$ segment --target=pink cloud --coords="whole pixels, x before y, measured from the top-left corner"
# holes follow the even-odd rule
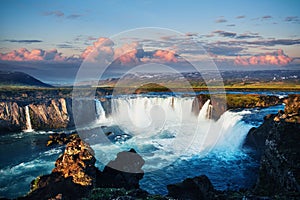
[[[10,51],[12,52],[4,53],[0,54],[0,60],[11,61],[64,61],[73,60],[76,58],[72,57],[66,57],[57,51],[57,49],[49,50],[35,49],[31,50],[31,51],[25,48],[19,48],[21,49]]]
[[[162,50],[157,50],[154,54],[154,55],[152,56],[157,57],[163,60],[163,61],[172,62],[178,62],[178,58],[177,60],[175,53],[170,51]]]
[[[244,57],[238,56],[234,61],[235,64],[238,65],[242,65],[246,66],[251,65],[276,65],[281,66],[289,64],[293,59],[286,55],[284,53],[282,49],[280,49],[275,52],[262,54],[263,55],[259,55],[248,57]]]
[[[88,46],[81,55],[81,58],[91,62],[104,61],[109,62],[113,56],[114,54],[113,45],[114,45],[113,41],[108,38],[100,37],[93,44],[93,46]]]
[[[123,64],[137,63],[141,60],[137,57],[138,49],[139,44],[136,42],[135,42],[128,44],[124,44],[124,45],[120,47],[115,49],[114,54],[114,59],[117,59]]]

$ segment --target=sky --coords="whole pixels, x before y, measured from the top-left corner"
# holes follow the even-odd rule
[[[299,68],[300,60],[300,0],[262,0],[240,1],[236,0],[222,1],[215,0],[189,1],[154,1],[150,0],[140,1],[136,0],[124,1],[119,0],[105,1],[95,1],[91,0],[81,1],[29,0],[25,1],[19,0],[2,0],[0,8],[0,63],[5,63],[6,68],[13,65],[12,69],[24,69],[16,66],[33,67],[32,71],[57,70],[58,63],[63,68],[72,68],[73,70],[85,60],[93,50],[101,49],[102,58],[109,62],[118,60],[119,65],[127,66],[131,63],[141,63],[150,61],[172,63],[179,66],[181,62],[179,56],[188,54],[196,60],[202,58],[195,54],[195,45],[184,46],[190,38],[196,39],[214,61],[218,67],[225,68],[248,69],[252,67],[261,68]],[[152,52],[146,52],[143,48],[145,40],[141,41],[128,40],[120,45],[114,40],[111,44],[106,40],[121,32],[143,27],[157,27],[174,30],[183,34],[185,38],[172,35],[164,35],[164,40],[160,43],[168,44],[170,48],[160,49],[158,42],[152,42]],[[122,56],[127,49],[131,51],[128,55]],[[190,48],[187,52],[179,51],[184,48]],[[102,57],[110,55],[110,60]]]

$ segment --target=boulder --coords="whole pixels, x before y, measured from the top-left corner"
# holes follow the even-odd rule
[[[51,174],[42,176],[32,181],[31,186],[31,192],[23,199],[56,199],[57,196],[63,199],[79,199],[84,196],[88,194],[91,189],[95,186],[97,174],[100,173],[94,165],[96,160],[93,155],[93,152],[89,145],[83,142],[80,138],[76,138],[67,144],[66,148],[64,152],[57,160]]]
[[[215,199],[215,190],[212,184],[208,178],[207,176],[203,175],[192,178],[188,178],[183,181],[184,182],[169,185],[167,186],[168,192],[168,196],[172,197],[176,199],[180,199],[199,200],[206,200]]]
[[[97,187],[101,187],[105,188],[109,187],[114,188],[137,189],[139,188],[139,182],[143,177],[144,173],[142,169],[141,169],[145,162],[141,156],[137,154],[135,150],[131,149],[130,151],[124,151],[117,154],[117,158],[114,160],[109,162],[105,167],[102,173],[97,179]]]
[[[77,133],[70,134],[60,133],[54,133],[50,135],[49,136],[49,140],[47,142],[46,146],[59,145],[67,144],[68,143],[74,140],[79,137]]]

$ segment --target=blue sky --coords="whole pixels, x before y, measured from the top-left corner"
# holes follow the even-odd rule
[[[225,59],[233,62],[238,58],[236,65],[249,64],[253,56],[262,55],[272,56],[279,62],[279,56],[286,60],[287,64],[299,64],[300,50],[300,1],[284,0],[219,1],[215,0],[191,1],[153,1],[149,0],[143,1],[122,1],[118,0],[108,1],[60,1],[46,0],[42,1],[30,0],[25,1],[17,0],[2,0],[0,8],[0,50],[1,60],[8,61],[14,60],[27,61],[22,54],[26,51],[14,53],[13,57],[7,55],[10,51],[26,48],[28,54],[34,49],[39,49],[45,52],[52,50],[53,59],[55,54],[59,55],[61,61],[66,57],[74,57],[79,58],[88,46],[93,46],[93,42],[102,37],[109,37],[122,31],[142,27],[156,27],[169,28],[184,33],[195,34],[200,41],[205,43],[209,53],[220,62]],[[265,62],[257,60],[258,65]],[[45,57],[44,52],[34,52],[39,53]],[[60,60],[55,57],[55,61]],[[285,65],[284,61],[281,65]]]

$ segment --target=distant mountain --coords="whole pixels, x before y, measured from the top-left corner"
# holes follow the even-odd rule
[[[0,71],[0,86],[20,86],[39,87],[52,87],[54,86],[45,83],[25,73],[21,72],[14,72],[4,71]]]

